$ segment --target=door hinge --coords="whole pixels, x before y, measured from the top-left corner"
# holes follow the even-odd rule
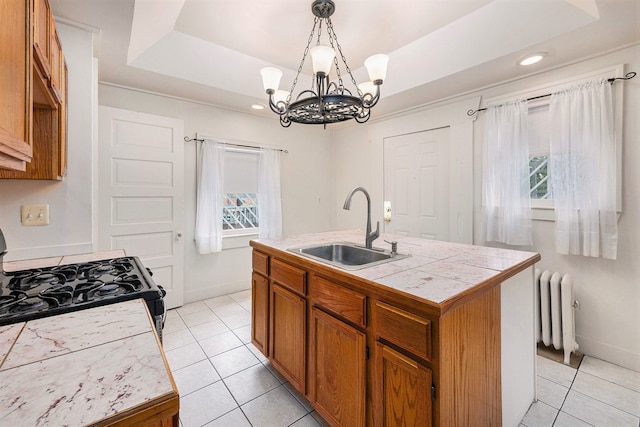
[[[370,351],[369,346],[366,346],[365,349],[366,360],[369,360],[370,358]]]
[[[432,384],[431,389],[431,397],[434,402],[436,399],[436,389],[435,385]]]

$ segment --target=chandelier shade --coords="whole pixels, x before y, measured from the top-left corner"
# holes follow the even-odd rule
[[[305,124],[320,124],[325,125],[353,119],[362,124],[370,118],[370,109],[376,105],[380,97],[380,87],[386,78],[388,56],[383,54],[375,54],[365,60],[365,65],[371,81],[357,84],[347,63],[336,35],[330,18],[336,8],[333,0],[314,0],[311,7],[315,20],[305,50],[290,91],[279,90],[282,72],[275,67],[266,67],[261,70],[264,89],[269,96],[269,105],[272,111],[280,116],[280,122],[283,127],[288,127],[293,122]],[[308,53],[311,55],[314,76],[312,82],[311,89],[302,90],[294,99],[291,99]],[[352,89],[345,87],[339,61],[340,59],[353,87]],[[321,44],[322,26],[326,28],[328,43]],[[317,42],[315,46],[310,46],[317,31]],[[337,81],[330,81],[330,74],[337,76]],[[335,73],[331,74],[334,67]]]

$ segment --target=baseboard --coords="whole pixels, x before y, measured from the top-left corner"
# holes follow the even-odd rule
[[[579,345],[580,352],[586,355],[612,363],[625,368],[640,372],[640,354],[624,349],[577,335],[576,340]]]

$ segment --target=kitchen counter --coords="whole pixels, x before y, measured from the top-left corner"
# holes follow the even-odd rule
[[[345,270],[311,260],[306,257],[287,252],[304,263],[309,263],[363,279],[375,285],[381,285],[391,290],[405,293],[435,307],[442,312],[458,303],[461,298],[499,284],[540,260],[540,255],[536,253],[462,244],[384,234],[372,243],[377,247],[391,249],[385,241],[398,241],[398,253],[411,255],[410,257],[358,270]],[[346,230],[307,234],[272,240],[261,239],[253,241],[256,248],[263,246],[284,251],[293,247],[301,247],[314,244],[334,242],[346,242],[363,244],[365,232],[361,230]]]
[[[3,270],[10,272],[30,269],[51,267],[68,264],[85,262],[122,257],[126,256],[124,249],[118,249],[114,250],[102,251],[91,253],[41,258],[25,260],[3,262]]]
[[[308,398],[316,410],[335,425],[348,425],[351,414],[357,414],[357,425],[403,425],[408,418],[420,426],[494,425],[517,426],[535,398],[534,264],[541,259],[536,253],[382,234],[373,247],[391,248],[385,241],[397,241],[397,253],[411,256],[360,269],[346,270],[291,252],[287,249],[337,242],[364,244],[365,232],[358,229],[308,234],[270,240],[253,240],[252,313],[252,342],[293,385]],[[351,379],[337,384],[336,377]],[[348,410],[339,403],[349,400]]]
[[[144,300],[140,299],[0,327],[0,424],[5,425],[125,425],[178,426],[179,396],[151,322]]]

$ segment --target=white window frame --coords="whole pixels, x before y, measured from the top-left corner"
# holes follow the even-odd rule
[[[248,247],[250,240],[257,238],[259,234],[259,227],[248,229],[240,229],[222,230],[222,249],[231,249],[235,248]],[[260,149],[242,148],[229,146],[225,146],[225,152],[232,152],[258,156],[260,155]],[[225,192],[224,195],[229,194]]]
[[[484,101],[484,105],[500,104],[521,99],[532,98],[552,93],[571,86],[602,78],[625,76],[624,64],[618,64],[568,78],[547,83],[525,89],[494,97],[488,98]],[[622,132],[623,102],[623,82],[617,82],[612,86],[614,109],[614,128],[616,147],[617,191],[617,209],[619,215],[622,211]],[[553,200],[531,199],[532,220],[555,221],[555,214]],[[550,102],[549,96],[535,101],[530,101],[530,105],[537,106]]]

